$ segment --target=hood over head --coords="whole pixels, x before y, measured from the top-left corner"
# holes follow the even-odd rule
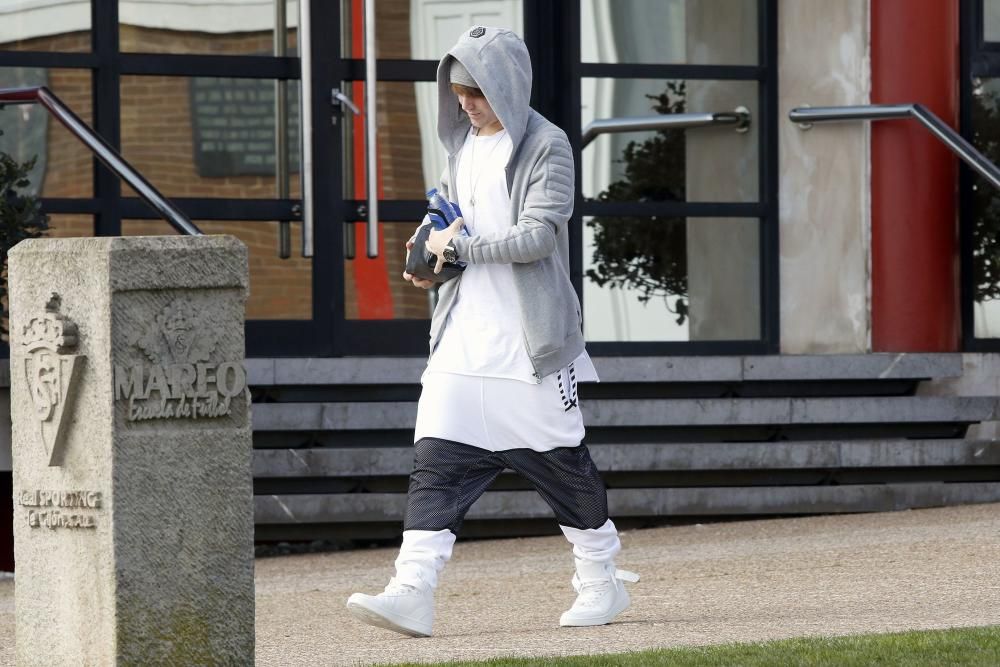
[[[511,138],[513,145],[512,158],[524,136],[530,113],[529,105],[532,80],[531,62],[527,48],[522,39],[509,29],[475,26],[464,32],[457,42],[440,61],[437,72],[439,98],[438,121],[438,136],[450,155],[456,153],[462,146],[471,124],[450,87],[452,63],[456,59],[475,81]]]

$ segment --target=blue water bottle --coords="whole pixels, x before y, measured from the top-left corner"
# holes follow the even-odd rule
[[[462,216],[459,206],[455,203],[450,202],[438,192],[437,188],[433,188],[426,193],[428,204],[428,215],[435,229],[442,230],[451,225],[457,218]],[[466,236],[470,235],[464,225],[459,232]]]

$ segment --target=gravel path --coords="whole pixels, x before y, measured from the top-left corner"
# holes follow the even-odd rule
[[[257,663],[268,667],[286,665],[357,665],[408,660],[431,661],[509,656],[565,655],[793,637],[1000,624],[1000,504],[889,513],[773,520],[650,529],[625,533],[619,566],[641,573],[642,582],[630,586],[634,606],[611,627],[560,629],[557,617],[572,602],[570,551],[561,537],[460,543],[439,588],[435,638],[414,640],[361,624],[348,615],[343,605],[352,591],[377,592],[386,583],[395,551],[386,549],[261,559],[257,561]],[[0,578],[0,666],[13,663],[13,581]]]

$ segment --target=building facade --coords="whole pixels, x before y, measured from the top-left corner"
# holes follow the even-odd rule
[[[0,88],[47,86],[207,233],[234,234],[250,248],[251,293],[246,316],[249,358],[421,357],[434,297],[400,280],[404,243],[423,214],[423,192],[434,185],[445,161],[436,137],[435,65],[463,29],[475,24],[506,25],[524,36],[534,60],[533,106],[568,133],[577,159],[577,201],[570,227],[571,275],[581,297],[587,345],[595,357],[690,357],[963,353],[964,374],[923,388],[927,393],[998,395],[993,353],[1000,348],[1000,207],[995,187],[963,166],[943,144],[913,120],[797,125],[787,116],[794,107],[920,103],[962,134],[995,163],[1000,157],[1000,0],[374,0],[375,143],[368,138],[364,0],[297,1],[253,0],[8,0],[0,5]],[[31,182],[51,217],[52,236],[172,234],[176,233],[40,107],[12,106],[0,111],[0,149],[22,160],[38,158]],[[595,122],[681,113],[735,118],[705,127],[587,134]],[[370,196],[377,193],[377,218],[369,222]],[[11,467],[0,445],[0,472]]]

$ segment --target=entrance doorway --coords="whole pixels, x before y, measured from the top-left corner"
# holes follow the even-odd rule
[[[250,356],[425,355],[432,296],[401,281],[404,244],[424,214],[424,192],[436,183],[445,160],[436,137],[436,65],[461,32],[474,24],[507,25],[526,38],[534,71],[532,106],[567,132],[575,151],[577,202],[570,225],[571,275],[582,301],[586,338],[594,354],[727,354],[778,352],[776,0],[373,0],[375,59],[366,58],[365,0],[188,2],[17,0],[0,9],[0,87],[48,85],[207,233],[233,234],[250,249],[251,294],[248,306],[247,343]],[[0,148],[26,159],[38,155],[35,184],[52,219],[52,235],[173,234],[173,230],[43,113],[0,110]],[[742,121],[632,127],[628,119],[679,119],[683,114]],[[369,128],[366,90],[370,67],[374,67],[374,128]]]

